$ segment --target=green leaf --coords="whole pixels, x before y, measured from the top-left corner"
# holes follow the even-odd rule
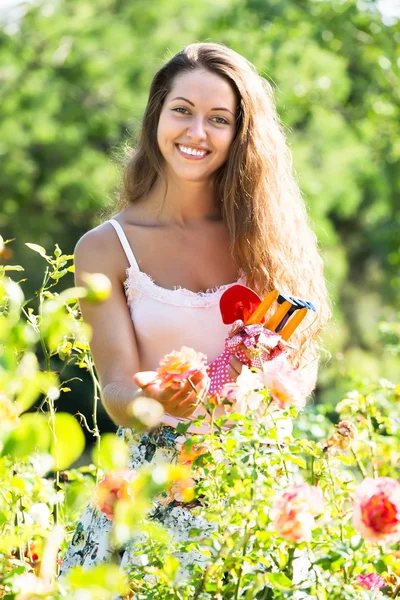
[[[52,274],[51,273],[51,278],[57,280],[63,277],[63,276],[67,274],[68,270],[67,269],[63,269],[58,271],[57,271]]]
[[[89,569],[85,569],[81,567],[75,567],[70,570],[66,578],[67,582],[74,589],[79,590],[85,597],[85,591],[89,591],[89,597],[93,600],[110,600],[118,594],[123,596],[129,592],[124,573],[117,565],[107,564],[102,564]]]
[[[226,443],[226,449],[228,454],[231,454],[233,449],[236,447],[237,443],[237,442],[235,439],[231,438],[227,438]]]
[[[20,423],[9,435],[4,444],[2,452],[3,456],[7,455],[15,459],[20,459],[25,457],[37,450],[47,452],[51,444],[51,432],[48,425],[48,420],[45,415],[37,413],[30,413],[20,416]]]
[[[32,250],[38,253],[42,256],[46,258],[47,258],[46,251],[43,247],[37,244],[31,243],[25,243],[25,245],[29,247]]]
[[[338,460],[344,464],[348,466],[353,466],[355,463],[354,459],[350,457],[346,456],[340,456],[338,455],[334,457]]]
[[[164,559],[164,571],[168,576],[169,578],[173,580],[178,570],[180,564],[178,559],[172,555],[167,555]]]
[[[55,460],[56,469],[61,470],[68,468],[73,462],[79,458],[85,447],[85,438],[82,429],[74,417],[67,413],[56,413],[55,420],[55,431],[56,441],[53,440],[51,447],[51,453]]]
[[[100,450],[96,447],[93,451],[93,462],[105,471],[116,470],[126,467],[128,463],[128,449],[126,443],[121,438],[114,434],[110,433],[107,433],[101,436],[100,445]]]
[[[189,422],[179,422],[176,427],[176,431],[183,434],[186,433],[186,432],[191,424],[192,424],[191,421],[187,421]]]
[[[24,271],[24,269],[22,266],[18,265],[7,265],[3,266],[0,266],[0,270],[3,271]]]
[[[281,590],[288,590],[292,588],[292,583],[290,579],[282,573],[271,573],[266,576],[267,581],[274,587],[275,587]]]

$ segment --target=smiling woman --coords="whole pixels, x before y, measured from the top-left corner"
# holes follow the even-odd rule
[[[291,158],[276,111],[271,86],[258,75],[254,67],[242,56],[220,44],[193,44],[183,49],[157,72],[152,82],[138,146],[128,155],[117,214],[81,238],[75,250],[76,285],[82,284],[85,272],[102,272],[112,281],[112,294],[101,306],[81,302],[82,317],[92,328],[91,348],[103,391],[104,406],[119,428],[118,432],[129,444],[131,469],[160,459],[175,462],[177,454],[177,423],[205,413],[202,403],[211,384],[204,369],[199,368],[179,390],[162,387],[155,371],[161,358],[185,346],[207,356],[209,364],[222,353],[229,326],[222,323],[218,304],[223,292],[239,281],[248,285],[262,297],[273,289],[311,299],[319,306],[317,316],[291,338],[295,347],[290,359],[300,370],[304,397],[314,388],[318,359],[317,336],[330,315],[323,273],[315,236],[310,229],[304,203],[292,172]],[[83,516],[62,565],[63,574],[73,565],[89,566],[115,557],[110,544],[111,523],[97,507],[89,505]],[[175,500],[153,513],[170,531],[191,543],[190,530],[212,531],[210,524],[198,519],[184,503]],[[165,411],[160,428],[141,434],[133,431],[129,407],[137,394],[161,402]],[[243,365],[232,355],[228,374],[235,381]],[[204,554],[187,552],[191,563],[204,564]],[[121,558],[128,567],[133,555],[127,550]],[[199,430],[190,424],[186,436]]]
[[[158,145],[166,164],[168,174],[191,180],[207,179],[225,163],[235,134],[236,125],[237,101],[234,90],[230,84],[219,76],[204,69],[197,69],[177,76],[172,89],[165,99],[160,115],[157,132]],[[215,100],[217,97],[221,108],[214,108]],[[190,89],[190,99],[186,96]],[[194,160],[201,165],[193,165]]]

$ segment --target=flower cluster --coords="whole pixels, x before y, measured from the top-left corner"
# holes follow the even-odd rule
[[[263,384],[269,391],[273,400],[277,403],[280,408],[285,408],[289,405],[293,405],[299,407],[304,407],[306,403],[306,396],[301,393],[302,385],[301,372],[293,368],[285,357],[281,356],[272,361],[268,362],[263,365],[263,369],[261,376]]]
[[[204,354],[197,352],[191,348],[183,346],[180,351],[174,351],[164,356],[157,369],[158,377],[161,382],[160,387],[163,388],[171,387],[173,389],[180,389],[189,377],[191,377],[196,371],[205,371],[207,358]]]
[[[386,586],[386,582],[384,578],[375,573],[370,573],[366,575],[360,575],[356,576],[356,581],[358,585],[363,588],[368,590],[375,591],[380,589]]]
[[[380,477],[376,479],[365,478],[361,484],[356,488],[356,495],[353,507],[353,524],[357,531],[367,540],[378,543],[396,542],[400,542],[400,483],[392,478],[386,477]]]
[[[120,471],[110,472],[106,474],[96,487],[92,501],[93,504],[102,512],[103,512],[108,520],[113,520],[115,507],[116,503],[120,500],[133,499],[131,496],[130,483],[136,478],[138,474],[136,471],[127,469],[121,469]]]
[[[316,526],[314,517],[322,513],[324,508],[325,503],[321,489],[306,483],[290,485],[275,501],[270,515],[273,520],[272,527],[276,531],[286,540],[297,543],[310,541],[312,536],[312,530]]]

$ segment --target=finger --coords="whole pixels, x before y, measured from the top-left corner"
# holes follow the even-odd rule
[[[188,378],[189,385],[192,384],[192,386],[196,388],[198,384],[202,382],[204,379],[208,379],[208,376],[206,372],[202,370],[198,370],[189,377]]]
[[[230,366],[238,373],[236,374],[240,374],[243,366],[242,362],[238,359],[236,355],[231,355],[230,359],[229,360]]]
[[[153,371],[142,371],[144,372],[140,372],[136,373],[133,377],[133,381],[140,387],[143,388],[151,384],[151,383],[155,383],[158,378],[158,376],[157,372]]]
[[[241,345],[240,343],[240,348],[247,358],[251,360],[252,358],[252,354],[251,350],[247,348],[244,344],[243,342]]]
[[[180,417],[184,418],[188,418],[188,417],[192,416],[196,409],[197,408],[192,406],[185,410],[180,413]]]
[[[230,364],[227,369],[228,374],[233,381],[236,381],[238,376],[238,374],[235,370]]]
[[[199,381],[197,376],[193,382],[193,377],[188,377],[188,385],[190,386],[190,390],[202,397],[206,394],[210,386],[210,380],[209,376],[205,373],[203,373]]]
[[[192,392],[187,395],[183,399],[177,406],[179,410],[183,409],[185,410],[193,407],[197,407],[200,402],[200,400],[196,395],[196,394]]]

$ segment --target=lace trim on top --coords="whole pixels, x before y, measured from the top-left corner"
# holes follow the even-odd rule
[[[173,289],[164,288],[156,284],[150,275],[139,270],[135,266],[131,266],[126,269],[127,278],[124,283],[124,287],[127,298],[128,304],[133,304],[141,294],[159,301],[177,306],[196,307],[207,307],[215,305],[219,302],[221,296],[224,291],[236,283],[243,283],[244,274],[241,274],[238,279],[234,282],[206,290],[205,292],[196,292],[177,286]]]

